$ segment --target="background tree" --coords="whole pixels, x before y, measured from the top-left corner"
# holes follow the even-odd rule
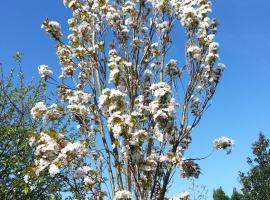
[[[248,157],[247,162],[250,167],[249,171],[246,173],[241,172],[240,175],[240,180],[242,184],[243,188],[242,187],[243,198],[246,200],[266,200],[270,199],[270,152],[269,139],[265,137],[266,136],[261,133],[260,132],[258,140],[253,144],[252,145],[253,156],[252,158]]]
[[[222,188],[221,186],[220,188],[216,189],[213,190],[213,200],[230,200],[230,199],[225,193]]]
[[[38,66],[39,72],[44,79],[56,85],[60,100],[58,105],[39,101],[32,109],[33,118],[43,118],[48,122],[36,137],[37,151],[38,157],[36,161],[35,174],[39,175],[42,171],[48,171],[52,177],[59,177],[66,174],[68,167],[71,171],[69,179],[77,192],[76,198],[104,199],[104,197],[112,199],[164,199],[173,176],[177,171],[184,178],[193,177],[197,178],[200,174],[200,168],[196,161],[204,158],[185,158],[184,155],[192,140],[192,130],[198,125],[214,95],[224,69],[224,65],[218,62],[219,57],[218,53],[219,45],[215,40],[215,36],[217,29],[217,20],[209,18],[212,4],[207,0],[160,0],[129,0],[64,0],[64,5],[72,10],[72,17],[68,21],[70,33],[66,44],[59,23],[48,19],[43,22],[42,26],[56,42],[57,55],[62,66],[62,71],[59,81],[53,78],[51,69],[45,65]],[[179,62],[180,55],[172,56],[169,49],[175,41],[173,30],[178,31],[182,25],[186,34],[186,42],[183,49],[184,58]],[[74,135],[68,131],[58,132],[52,127],[54,121],[64,117],[70,118],[77,127],[78,133]],[[234,142],[226,137],[222,137],[214,142],[214,149],[229,149]],[[185,193],[179,195],[179,199],[187,199],[189,195]]]
[[[243,198],[242,194],[238,192],[236,188],[235,189],[234,187],[233,192],[231,196],[231,200],[242,200]]]
[[[24,81],[24,76],[21,65],[21,53],[16,53],[14,58],[19,65],[19,69],[12,69],[9,75],[4,74],[2,66],[0,66],[0,72],[1,76],[0,83],[0,159],[0,199],[6,200],[7,199],[48,199],[51,197],[57,197],[57,188],[59,187],[56,181],[44,173],[43,176],[35,180],[30,180],[27,175],[29,168],[34,162],[34,149],[29,144],[32,135],[36,128],[41,125],[41,120],[32,120],[30,113],[31,108],[40,100],[44,98],[44,85],[43,81],[37,84],[31,82],[26,84]]]

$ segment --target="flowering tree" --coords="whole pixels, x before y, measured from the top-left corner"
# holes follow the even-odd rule
[[[211,2],[206,0],[64,0],[64,5],[72,10],[73,17],[68,20],[70,31],[67,45],[64,41],[59,23],[48,19],[43,22],[42,26],[57,43],[56,47],[59,60],[62,66],[62,73],[59,77],[60,81],[55,80],[49,67],[45,65],[39,66],[39,72],[44,79],[57,84],[61,105],[47,105],[43,102],[38,103],[31,111],[34,118],[43,117],[49,127],[50,122],[71,116],[72,120],[77,123],[78,132],[75,136],[68,133],[57,133],[51,129],[47,131],[43,130],[36,137],[37,148],[36,175],[47,168],[52,176],[60,176],[65,169],[69,169],[70,175],[67,179],[74,190],[77,198],[101,199],[105,198],[114,199],[165,199],[167,190],[175,171],[180,171],[182,177],[198,177],[200,173],[199,167],[192,158],[185,158],[184,155],[190,144],[192,131],[199,123],[215,92],[224,68],[224,64],[218,64],[218,44],[215,40],[215,34],[217,30],[217,21],[208,17],[211,10]],[[185,63],[180,63],[168,53],[173,41],[172,30],[181,25],[186,30]],[[229,139],[224,137],[214,141],[214,146],[218,149],[229,148],[233,142]],[[188,199],[188,193],[183,193],[171,199]]]

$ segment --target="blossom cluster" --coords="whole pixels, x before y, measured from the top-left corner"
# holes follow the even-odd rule
[[[124,69],[128,68],[133,64],[131,63],[126,61],[119,56],[118,55],[116,50],[114,49],[109,51],[109,61],[108,66],[110,69],[110,74],[109,81],[112,82],[113,82],[117,85],[118,85],[120,77],[121,77],[121,72],[123,77],[123,75]]]
[[[63,114],[63,108],[55,104],[53,104],[47,107],[44,103],[45,102],[39,102],[35,104],[35,105],[31,110],[31,114],[34,119],[35,119],[39,118],[44,117],[45,120],[55,120],[60,119]]]
[[[212,84],[218,82],[219,79],[224,68],[224,64],[220,64],[216,67],[213,67],[216,62],[219,58],[218,52],[219,44],[215,40],[215,36],[217,24],[215,20],[209,18],[208,15],[212,10],[212,6],[210,0],[185,0],[181,1],[177,0],[171,0],[172,7],[176,15],[180,20],[184,28],[186,28],[188,37],[190,37],[189,34],[193,33],[196,37],[188,42],[186,51],[191,60],[199,62],[202,69],[202,74],[201,87],[207,87]]]
[[[154,100],[149,104],[149,108],[155,122],[156,123],[155,128],[155,134],[157,139],[161,142],[169,141],[168,140],[169,138],[165,140],[165,137],[169,137],[169,135],[165,135],[166,133],[166,129],[168,129],[171,124],[169,123],[175,116],[176,108],[175,99],[171,97],[171,90],[170,86],[166,83],[165,82],[161,82],[156,84],[151,85],[150,90],[152,91],[154,98]]]
[[[118,90],[114,89],[104,89],[101,96],[99,98],[99,103],[100,107],[103,107],[108,117],[108,127],[113,133],[115,138],[117,139],[119,135],[123,134],[123,125],[125,124],[126,118],[123,114],[125,107],[125,96],[127,95]]]
[[[226,149],[232,147],[234,145],[234,141],[231,139],[223,136],[219,138],[215,140],[214,140],[213,144],[214,142],[214,147],[217,149]]]
[[[120,64],[121,60],[121,57],[119,57],[116,51],[117,50],[110,50],[109,55],[110,57],[108,67],[109,65],[110,71],[110,76],[109,81],[113,81],[117,82],[117,81],[119,78],[121,68]]]
[[[82,178],[83,176],[83,180],[84,184],[90,186],[96,183],[96,182],[93,177],[93,176],[91,175],[96,174],[96,170],[93,169],[88,166],[83,166],[78,168],[77,168],[74,173],[74,177],[75,179]]]
[[[63,77],[65,75],[69,76],[73,76],[75,69],[75,65],[72,59],[72,54],[71,47],[66,46],[62,45],[59,45],[57,49],[57,53],[60,64],[64,65],[63,66],[63,70],[62,68],[63,73]]]
[[[191,195],[187,192],[183,192],[178,195],[170,198],[168,199],[170,200],[189,200],[190,196]]]
[[[47,132],[49,133],[43,132],[41,132],[36,142],[37,143],[36,154],[40,159],[36,159],[35,164],[36,162],[36,173],[37,175],[46,168],[47,168],[48,166],[50,175],[53,177],[57,174],[60,173],[60,169],[67,165],[74,160],[79,158],[85,155],[87,151],[83,144],[79,142],[72,143],[67,141],[64,136],[60,134],[56,134],[55,132],[51,131]]]
[[[44,102],[39,102],[35,104],[35,105],[31,110],[31,114],[33,118],[38,118],[42,116],[42,115],[46,113],[47,109],[46,104],[45,106]]]
[[[50,71],[50,68],[46,65],[40,65],[38,68],[39,73],[41,76],[41,77],[46,79],[53,73],[51,69]]]
[[[68,98],[68,104],[67,109],[74,115],[83,116],[87,116],[89,113],[89,109],[87,105],[91,102],[90,101],[91,97],[90,94],[79,90],[74,90],[76,91],[72,91],[72,96],[71,94]]]
[[[119,190],[121,191],[117,191],[115,195],[114,200],[130,200],[131,198],[131,192],[126,190]]]
[[[55,21],[53,21],[45,20],[42,25],[41,28],[44,28],[53,38],[58,39],[62,36],[61,27],[59,23]]]

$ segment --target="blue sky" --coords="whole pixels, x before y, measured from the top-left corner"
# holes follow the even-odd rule
[[[222,186],[229,195],[234,187],[239,187],[238,178],[238,170],[247,171],[246,157],[251,155],[250,146],[257,138],[261,130],[270,138],[270,19],[270,0],[264,0],[257,1],[251,0],[214,0],[213,14],[220,22],[218,38],[220,45],[220,54],[221,60],[227,67],[215,97],[210,108],[201,122],[194,132],[192,145],[188,154],[198,157],[206,155],[211,149],[213,139],[222,135],[229,136],[235,140],[236,144],[231,154],[227,157],[224,152],[216,152],[212,157],[200,162],[203,173],[197,183],[207,185],[210,195],[215,187]],[[61,0],[56,1],[40,0],[10,0],[1,2],[0,19],[1,30],[0,35],[0,61],[4,66],[6,72],[15,64],[12,59],[12,55],[17,51],[24,52],[23,63],[27,78],[38,77],[36,66],[43,64],[47,64],[53,68],[55,74],[57,75],[60,69],[53,46],[54,42],[49,37],[40,27],[43,19],[47,16],[51,19],[61,22],[64,32],[67,33],[66,21],[70,15],[70,11],[63,6]],[[188,187],[186,182],[176,181],[171,191],[175,192],[184,190]]]

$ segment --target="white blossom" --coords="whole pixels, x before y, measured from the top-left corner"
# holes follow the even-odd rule
[[[34,119],[37,118],[41,117],[47,110],[47,108],[45,104],[43,103],[45,102],[39,102],[35,104],[35,105],[31,110],[31,114]]]
[[[180,196],[180,200],[188,200],[190,196],[191,195],[187,192],[182,192],[184,193],[180,193],[179,198]]]
[[[61,27],[59,23],[55,21],[51,21],[45,20],[42,25],[41,28],[43,28],[54,38],[60,38],[62,36]]]
[[[234,145],[234,141],[231,139],[223,136],[217,139],[215,139],[213,143],[215,148],[218,149],[226,149]]]
[[[95,184],[95,182],[91,177],[87,176],[86,176],[83,181],[85,185],[91,185]]]
[[[117,138],[118,138],[118,137],[121,133],[122,131],[122,127],[118,124],[117,124],[112,127],[113,134],[114,132],[114,137]]]
[[[53,177],[60,172],[59,168],[54,164],[51,164],[49,168],[49,172],[51,177]]]
[[[192,45],[188,47],[187,52],[188,53],[190,53],[192,57],[199,60],[201,57],[201,48],[197,47],[199,46]]]
[[[24,181],[25,183],[29,183],[29,180],[30,176],[29,175],[25,175],[24,177]]]
[[[75,172],[74,173],[74,178],[79,178],[85,175],[86,175],[92,171],[95,171],[93,169],[88,166],[85,166],[77,168]]]
[[[78,156],[79,157],[83,156],[86,152],[87,151],[85,147],[79,142],[74,142],[76,143],[68,143],[61,151],[61,153],[66,154],[73,154]]]
[[[179,194],[179,195],[171,197],[171,198],[168,199],[170,200],[189,200],[190,196],[191,195],[187,192],[183,192]]]
[[[51,69],[50,71],[50,68],[46,65],[40,65],[38,68],[39,73],[41,76],[41,77],[46,79],[53,73]]]
[[[114,200],[127,200],[131,199],[131,192],[130,192],[126,190],[119,190],[121,191],[117,191],[115,195]]]
[[[155,97],[158,98],[159,98],[167,94],[170,94],[171,93],[171,89],[169,85],[167,83],[163,82],[159,82],[159,83],[151,85],[150,89],[152,90]]]
[[[46,116],[47,118],[52,120],[59,119],[61,117],[62,113],[61,109],[55,104],[50,105],[47,109],[46,114]]]

